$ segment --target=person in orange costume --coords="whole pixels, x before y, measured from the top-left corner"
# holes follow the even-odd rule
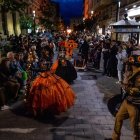
[[[65,45],[66,49],[66,56],[69,58],[71,58],[73,54],[73,51],[76,47],[77,49],[77,42],[76,44],[74,40],[68,40],[66,43],[66,47]]]
[[[52,115],[61,114],[59,113],[64,112],[68,109],[73,105],[74,105],[75,98],[75,94],[73,90],[71,88],[68,83],[67,83],[61,78],[50,71],[46,71],[41,73],[40,73],[33,82],[31,87],[27,101],[27,104],[31,112],[33,112],[34,116],[43,115],[44,113],[48,113]]]

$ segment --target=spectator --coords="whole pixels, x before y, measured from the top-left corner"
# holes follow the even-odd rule
[[[4,97],[5,95],[5,101],[3,102],[8,103],[6,102],[10,99],[17,99],[18,95],[19,88],[20,86],[16,79],[11,75],[10,67],[10,63],[8,59],[6,58],[4,59],[3,59],[0,65],[0,85],[5,88]]]
[[[110,44],[110,40],[106,40],[104,44],[103,45],[102,49],[103,57],[103,75],[106,75],[107,73],[107,69],[109,57]]]
[[[121,84],[122,80],[123,68],[124,70],[123,66],[124,68],[124,62],[127,56],[126,50],[122,48],[124,47],[123,46],[119,46],[117,55],[116,56],[116,57],[118,61],[117,67],[118,75],[118,82],[116,82]]]
[[[85,59],[85,64],[87,64],[88,58],[89,45],[87,41],[85,39],[84,42],[81,46],[79,52],[81,52],[83,59]]]
[[[117,75],[117,57],[116,59],[117,50],[116,41],[113,40],[111,43],[111,46],[109,51],[110,51],[108,63],[108,69],[107,67],[108,70],[107,75],[110,77],[116,77]]]

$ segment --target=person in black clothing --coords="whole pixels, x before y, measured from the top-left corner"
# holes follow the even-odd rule
[[[113,40],[111,43],[111,46],[109,51],[110,51],[108,63],[108,69],[107,67],[108,70],[107,75],[110,77],[116,77],[117,75],[117,60],[116,55],[118,50],[116,45],[116,41]]]
[[[18,93],[20,86],[20,85],[17,80],[17,79],[12,76],[12,72],[10,68],[10,64],[9,59],[5,58],[5,60],[4,58],[0,64],[0,87],[4,87],[5,91],[4,93],[5,99],[4,103],[5,101],[5,103],[10,99],[16,99],[18,97]]]
[[[107,68],[109,57],[110,44],[110,40],[106,40],[102,47],[103,59],[104,60],[103,63],[103,71],[104,69],[103,74],[104,75],[108,74],[107,73]]]
[[[101,56],[101,52],[102,48],[101,50],[101,45],[100,43],[97,47],[97,49],[94,56],[95,60],[94,61],[94,66],[96,69],[100,69],[100,64]]]
[[[74,67],[69,60],[66,60],[65,56],[61,57],[63,56],[59,56],[58,60],[56,60],[56,62],[52,65],[51,70],[53,72],[60,77],[63,78],[66,82],[70,84],[73,83],[73,79],[74,81],[77,77],[77,73]]]
[[[87,64],[88,58],[89,45],[87,41],[85,39],[84,42],[81,46],[79,51],[82,55],[83,59],[85,59],[85,64]]]

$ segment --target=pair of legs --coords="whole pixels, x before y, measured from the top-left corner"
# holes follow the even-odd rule
[[[0,87],[0,106],[4,106],[6,102],[5,96],[4,92],[5,94],[5,88],[4,87]]]
[[[104,71],[103,74],[107,74],[107,69],[108,63],[108,59],[104,59],[103,67]]]
[[[7,100],[8,99],[13,99],[17,97],[18,96],[18,92],[20,87],[20,84],[18,82],[14,81],[8,81],[4,84],[5,86],[5,91]]]
[[[121,82],[122,82],[122,71],[120,70],[118,70],[118,81]]]
[[[139,111],[137,107],[127,102],[129,101],[125,100],[124,100],[116,116],[114,130],[112,137],[113,140],[120,140],[121,130],[123,124],[123,120],[130,118],[130,123],[133,130],[133,132],[134,140],[140,140],[139,134],[140,135],[138,131],[139,131],[138,128],[138,123],[139,123],[137,118],[139,115]]]

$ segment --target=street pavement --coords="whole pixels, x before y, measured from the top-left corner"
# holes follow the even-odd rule
[[[22,105],[21,101],[17,102],[13,107],[13,110],[0,111],[0,140],[104,140],[104,138],[111,137],[113,129],[114,123],[114,118],[109,112],[106,103],[111,96],[115,94],[119,94],[120,90],[118,85],[115,83],[117,80],[113,78],[109,78],[101,75],[100,71],[91,70],[93,71],[82,72],[78,72],[78,77],[71,86],[74,90],[77,97],[75,103],[75,105],[66,112],[52,119],[50,118],[35,119],[32,117],[26,116],[24,107]],[[128,125],[128,121],[124,121],[126,122],[122,128],[121,140],[132,140],[132,132]]]

